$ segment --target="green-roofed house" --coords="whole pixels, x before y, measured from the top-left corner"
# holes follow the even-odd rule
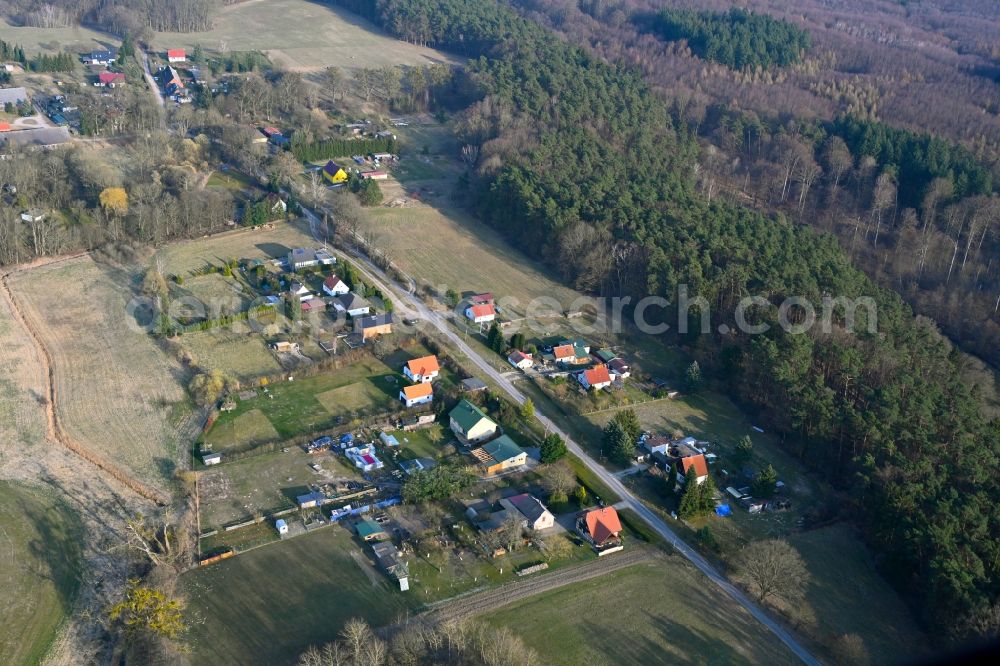
[[[599,363],[605,364],[609,363],[617,357],[613,352],[607,349],[603,348],[593,352],[594,358],[598,360]]]
[[[359,537],[366,542],[379,541],[384,539],[388,536],[380,524],[370,519],[361,519],[354,526]]]
[[[525,465],[527,461],[527,452],[519,446],[508,435],[503,435],[489,442],[480,448],[473,451],[473,455],[486,469],[486,475],[491,476],[506,470]]]
[[[498,425],[483,413],[481,409],[467,400],[462,399],[450,412],[450,426],[455,435],[463,442],[479,442],[493,436],[498,430]]]

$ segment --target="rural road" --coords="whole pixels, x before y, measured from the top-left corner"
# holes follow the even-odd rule
[[[616,476],[601,465],[538,408],[535,417],[551,432],[559,434],[565,441],[569,450],[576,456],[605,484],[622,498],[625,505],[631,509],[657,533],[693,564],[714,583],[769,630],[806,665],[819,666],[819,662],[778,622],[769,615],[723,575],[707,560],[684,541],[658,516],[629,491]],[[462,351],[482,372],[492,378],[519,405],[527,399],[505,375],[494,368],[464,341],[450,326],[442,314],[429,308],[413,293],[390,288],[395,283],[365,257],[355,253],[350,253],[356,262],[363,262],[360,269],[397,295],[397,301],[402,300],[408,310],[415,312],[423,320],[432,325],[456,347]],[[303,208],[311,226],[319,221],[315,214]]]
[[[148,54],[145,49],[139,48],[145,78],[157,101],[160,107],[165,107],[165,100],[154,78],[150,69]]]

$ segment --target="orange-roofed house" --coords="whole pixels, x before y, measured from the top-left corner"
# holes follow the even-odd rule
[[[600,390],[611,385],[612,380],[607,365],[599,365],[592,368],[585,370],[577,376],[582,386],[587,390]]]
[[[698,484],[704,483],[708,476],[708,469],[706,460],[703,454],[688,456],[681,459],[681,471],[685,480],[690,469],[694,468],[697,475],[696,479]]]
[[[490,303],[484,303],[486,304],[471,305],[465,310],[465,314],[468,319],[474,323],[479,324],[495,321],[496,314],[494,305]]]
[[[10,123],[6,122],[0,122],[0,132],[7,132],[11,131],[11,127]]]
[[[599,556],[622,550],[623,546],[621,536],[622,526],[616,510],[611,506],[592,509],[579,515],[576,524],[576,529],[586,540],[590,542]]]
[[[439,363],[435,355],[430,355],[410,360],[403,368],[403,374],[413,382],[422,383],[427,383],[431,382],[439,376]]]
[[[431,383],[421,383],[403,387],[399,394],[399,398],[408,408],[419,405],[431,403],[433,399],[433,391]]]
[[[186,51],[183,49],[171,49],[167,51],[167,59],[169,63],[186,62]]]

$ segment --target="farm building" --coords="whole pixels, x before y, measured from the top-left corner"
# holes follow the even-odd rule
[[[463,442],[479,442],[493,436],[498,431],[498,425],[488,417],[475,405],[467,400],[462,400],[449,412],[450,427],[454,434]]]
[[[186,61],[186,53],[185,49],[171,49],[167,51],[167,59],[169,63],[177,63]]]
[[[322,173],[325,179],[332,184],[338,184],[346,182],[349,177],[347,171],[331,160],[323,167]]]
[[[484,293],[476,294],[469,298],[469,303],[474,305],[489,304],[494,304],[494,295],[488,291]]]
[[[336,259],[330,253],[323,250],[316,250],[308,248],[293,248],[288,255],[288,264],[292,271],[319,265],[331,265],[336,263]]]
[[[294,353],[298,351],[299,347],[298,343],[289,341],[278,341],[271,344],[272,350],[279,353]]]
[[[439,364],[436,355],[429,355],[408,361],[403,369],[403,374],[411,381],[420,383],[433,381],[439,374]]]
[[[607,365],[599,365],[592,368],[585,370],[578,375],[578,379],[581,385],[587,390],[600,390],[609,386],[612,381]]]
[[[207,452],[202,455],[202,460],[203,464],[207,466],[214,465],[221,463],[221,453],[213,452]]]
[[[323,287],[324,292],[331,296],[338,296],[346,294],[350,291],[346,283],[336,275],[331,275],[324,280]]]
[[[475,377],[471,377],[462,380],[461,385],[464,392],[471,393],[479,392],[485,390],[488,386],[481,380]]]
[[[381,335],[391,333],[392,316],[389,312],[385,314],[368,316],[355,320],[355,332],[361,334],[364,341]]]
[[[355,525],[356,532],[361,539],[366,542],[379,541],[385,539],[388,535],[378,523],[370,519],[360,519]]]
[[[324,493],[317,491],[312,491],[312,492],[302,495],[297,496],[296,500],[300,509],[309,508],[320,506],[326,502],[327,498]]]
[[[480,304],[478,305],[471,305],[465,309],[465,315],[471,322],[479,324],[491,322],[495,320],[496,316],[495,307],[491,304]]]
[[[487,443],[471,453],[484,468],[487,475],[493,475],[511,469],[525,465],[527,461],[527,452],[516,444],[509,436],[503,435],[498,438]]]
[[[338,312],[342,312],[352,317],[357,317],[369,314],[371,308],[369,303],[363,298],[351,292],[337,296],[333,302],[335,308]]]
[[[610,507],[596,508],[580,513],[576,522],[576,529],[593,547],[600,557],[624,549],[620,535],[622,528],[616,509]]]
[[[516,350],[507,357],[510,364],[516,368],[523,370],[531,368],[534,362],[531,354],[527,354],[518,350]]]
[[[433,400],[433,389],[431,383],[419,383],[412,385],[403,387],[399,394],[399,398],[408,408],[424,404],[430,404]]]

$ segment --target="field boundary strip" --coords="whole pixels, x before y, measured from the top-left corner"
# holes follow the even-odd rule
[[[21,266],[5,272],[0,279],[3,294],[10,306],[13,318],[25,329],[37,351],[45,379],[45,407],[48,439],[63,446],[81,458],[94,465],[126,487],[143,497],[160,505],[166,505],[167,499],[162,492],[137,479],[115,464],[74,439],[65,431],[58,416],[55,374],[55,366],[52,357],[37,328],[20,304],[9,284],[9,277],[44,266],[49,266],[88,256],[90,252],[81,252],[74,254]]]

